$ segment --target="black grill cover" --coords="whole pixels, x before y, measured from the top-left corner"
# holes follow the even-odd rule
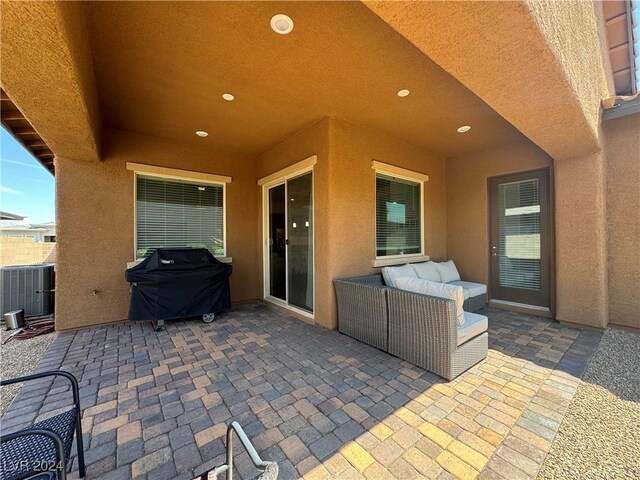
[[[206,249],[179,248],[181,249],[157,249],[143,261],[125,272],[125,278],[132,286],[129,314],[129,320],[166,320],[220,312],[230,307],[230,291],[228,279],[232,271],[232,266],[219,261]]]

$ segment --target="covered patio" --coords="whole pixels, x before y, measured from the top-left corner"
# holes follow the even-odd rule
[[[535,478],[602,333],[574,328],[535,316],[490,309],[483,311],[490,318],[488,359],[449,383],[431,373],[333,331],[299,321],[257,301],[241,303],[211,325],[196,320],[168,323],[166,331],[155,332],[150,323],[126,323],[62,332],[40,362],[39,370],[64,369],[76,375],[81,387],[88,479],[189,479],[224,461],[224,433],[232,418],[242,424],[263,458],[279,462],[280,478],[476,478]],[[63,383],[40,382],[25,386],[2,420],[3,433],[21,428],[67,407],[69,393]],[[256,474],[246,453],[240,449],[235,456],[238,478],[253,478]]]
[[[263,459],[278,462],[281,479],[537,478],[585,385],[601,351],[614,358],[622,343],[605,344],[612,326],[640,330],[640,215],[639,120],[634,56],[622,72],[635,82],[616,83],[606,48],[629,51],[634,37],[626,30],[627,47],[603,35],[605,24],[629,25],[632,3],[617,1],[615,11],[597,2],[377,2],[2,2],[1,123],[56,176],[57,255],[55,275],[55,327],[59,334],[37,369],[69,371],[79,379],[88,479],[191,479],[224,461],[226,427],[234,420],[243,426]],[[380,274],[382,268],[417,268],[427,261],[452,264],[455,274],[422,279],[438,285],[459,282],[480,286],[481,305],[467,309],[488,316],[489,356],[451,382],[336,331],[347,323],[339,309],[334,280]],[[230,282],[232,308],[208,325],[196,320],[169,321],[161,332],[149,322],[128,322],[134,284],[124,274],[159,248],[202,248],[233,269]],[[1,421],[4,434],[63,411],[69,404],[67,385],[45,380],[25,385]],[[237,478],[255,477],[248,454],[238,447],[235,457]],[[596,438],[610,446],[621,471],[640,471],[603,433]],[[457,347],[469,344],[456,329],[465,324],[463,308],[447,324]],[[602,374],[628,385],[639,384],[620,361],[618,372]],[[610,427],[631,451],[640,441],[630,433]],[[420,322],[438,324],[444,318],[406,308]],[[604,413],[615,398],[601,397],[591,404]],[[405,335],[422,340],[437,337],[404,328]],[[629,363],[636,366],[638,349],[630,348]],[[635,426],[635,413],[619,415]],[[482,317],[482,348],[487,349]],[[459,286],[457,307],[465,300]],[[379,305],[389,305],[387,291]]]

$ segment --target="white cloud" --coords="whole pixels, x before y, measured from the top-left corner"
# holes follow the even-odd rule
[[[4,193],[12,195],[23,195],[23,192],[21,192],[6,186],[0,185],[0,193]]]
[[[5,158],[1,158],[1,163],[8,163],[21,166],[27,168],[39,169],[43,169],[43,167],[39,165],[35,164],[29,164],[19,161]]]
[[[54,185],[54,181],[53,177],[52,177],[48,179],[43,179],[32,177],[16,175],[13,178],[17,180],[20,180],[44,185],[52,187]]]

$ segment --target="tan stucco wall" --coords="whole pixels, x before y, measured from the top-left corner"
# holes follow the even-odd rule
[[[444,159],[400,139],[372,130],[366,129],[336,118],[331,139],[330,187],[329,204],[331,213],[329,261],[330,282],[334,278],[379,272],[381,268],[372,268],[372,262],[375,258],[375,172],[371,167],[374,160],[429,175],[429,180],[424,187],[424,234],[425,253],[435,260],[446,259],[446,229],[445,164]],[[329,326],[335,328],[337,324],[335,298],[333,294],[328,298]]]
[[[318,158],[314,168],[315,218],[315,322],[330,329],[338,326],[332,281],[335,277],[373,272],[371,263],[375,255],[374,195],[376,178],[370,162],[376,160],[431,175],[425,187],[425,252],[435,259],[446,259],[445,160],[408,143],[337,119],[325,118],[297,132],[256,159],[180,144],[170,141],[112,130],[105,132],[105,161],[91,164],[63,159],[56,159],[59,258],[57,304],[58,329],[66,329],[126,319],[129,298],[128,285],[124,280],[125,264],[133,259],[134,225],[134,175],[126,167],[126,161],[232,176],[234,180],[227,187],[227,235],[228,255],[233,257],[232,300],[237,301],[262,297],[262,263],[262,192],[256,180],[314,155]]]
[[[128,315],[129,287],[124,278],[124,271],[134,255],[134,173],[126,169],[126,161],[230,176],[234,179],[227,187],[227,254],[233,257],[233,274],[231,278],[232,301],[259,298],[259,277],[254,273],[257,260],[256,243],[257,223],[255,178],[252,159],[207,148],[205,139],[201,148],[151,137],[110,130],[105,133],[106,144],[104,161],[91,163],[56,158],[57,239],[58,247],[56,307],[56,326],[60,330],[123,320]],[[91,293],[94,288],[99,290],[96,296]]]
[[[608,267],[609,323],[640,328],[640,115],[636,114],[604,122],[603,127],[607,156],[607,187]]]
[[[256,179],[315,153],[320,157],[316,169],[316,290],[318,323],[335,327],[332,277],[370,271],[372,224],[357,223],[358,236],[347,234],[352,212],[370,209],[368,180],[374,177],[369,162],[375,159],[423,171],[433,177],[427,185],[426,250],[434,259],[460,254],[472,280],[486,271],[450,232],[464,231],[452,204],[446,214],[444,189],[450,182],[437,183],[439,161],[425,150],[338,120],[324,120],[298,132],[263,155],[255,166],[252,158],[223,153],[216,149],[111,131],[106,134],[104,163],[80,163],[100,157],[100,119],[87,31],[81,3],[2,2],[2,86],[57,155],[60,260],[58,324],[61,329],[125,318],[129,292],[121,274],[133,251],[133,175],[123,167],[129,161],[233,175],[227,199],[238,211],[228,211],[229,255],[235,257],[232,285],[235,300],[261,296],[261,276],[254,274],[261,266],[260,199]],[[604,152],[600,154],[599,102],[610,90],[603,75],[596,11],[590,2],[557,3],[543,0],[520,2],[367,2],[367,6],[447,72],[554,157],[556,202],[557,310],[558,319],[602,327],[608,319],[607,252],[607,216],[609,212],[609,237],[629,227],[616,220],[626,208],[617,189],[606,212],[606,174],[621,175],[617,159],[608,172]],[[626,251],[619,250],[608,262],[615,278],[621,272],[612,267]],[[352,256],[345,253],[349,237],[355,238]],[[455,190],[446,193],[455,202]],[[334,111],[330,104],[321,113]],[[95,296],[89,294],[96,287],[100,292]],[[483,157],[485,151],[467,157]],[[471,132],[480,132],[478,123]]]
[[[555,235],[555,315],[558,320],[601,328],[607,325],[608,315],[604,180],[605,157],[602,153],[589,156],[555,161],[531,142],[521,142],[473,154],[449,159],[447,165],[447,253],[456,263],[463,278],[488,284],[489,236],[487,177],[542,168],[552,168],[554,187]],[[629,285],[630,269],[625,271],[620,280]],[[626,207],[630,201],[628,197],[621,201]],[[633,147],[627,143],[627,153]]]
[[[253,185],[256,193],[259,219],[255,226],[257,232],[256,249],[259,259],[255,270],[263,273],[263,245],[262,216],[263,212],[262,197],[262,187],[257,186],[257,180],[310,157],[316,154],[317,162],[313,169],[314,195],[314,217],[315,309],[315,323],[328,327],[326,320],[330,315],[327,309],[326,299],[333,295],[328,268],[329,232],[329,210],[328,203],[329,191],[328,182],[331,122],[330,118],[324,118],[295,133],[268,151],[259,156],[256,163],[256,171]],[[262,283],[263,275],[259,275],[261,299],[263,296]],[[299,317],[306,321],[305,317]]]
[[[596,27],[596,13],[590,1],[557,2],[540,0],[502,2],[486,1],[430,2],[415,0],[393,2],[373,0],[362,0],[368,7],[449,73],[477,95],[531,140],[556,159],[592,153],[599,149],[598,128],[598,108],[600,99],[607,95],[602,63],[599,56],[601,49]]]
[[[608,316],[606,246],[605,199],[605,157],[603,151],[589,156],[558,160],[554,160],[556,255],[556,318],[561,321],[586,325],[598,328],[606,327]]]
[[[488,177],[552,167],[552,159],[538,147],[528,140],[462,156],[448,159],[446,166],[447,218],[447,256],[454,261],[463,279],[488,284],[489,280],[489,232]]]
[[[28,2],[0,2],[1,23],[2,87],[34,128],[56,155],[77,159],[92,160],[99,158],[101,141],[101,122],[83,2]]]
[[[372,268],[372,261],[375,257],[375,172],[371,167],[372,161],[376,160],[430,175],[430,180],[425,186],[425,250],[434,259],[446,258],[446,222],[444,172],[444,160],[420,148],[393,137],[357,126],[341,119],[331,118],[318,122],[294,135],[259,157],[257,164],[258,177],[265,176],[313,155],[319,156],[314,170],[316,301],[315,322],[328,328],[337,328],[337,313],[332,280],[337,277],[371,273],[380,270]],[[262,254],[262,241],[258,243]]]
[[[585,119],[593,133],[598,134],[600,122],[600,100],[615,93],[608,81],[608,75],[605,69],[607,59],[603,61],[603,41],[606,45],[606,33],[602,32],[600,23],[601,6],[596,2],[580,0],[526,0],[527,6],[554,54],[557,56],[565,77],[574,95],[564,101],[578,101]]]
[[[368,7],[493,108],[554,159],[556,251],[556,315],[559,320],[599,327],[606,325],[608,316],[606,251],[605,184],[606,157],[602,150],[600,123],[600,101],[610,95],[611,86],[602,57],[600,13],[592,2],[572,1],[527,0],[522,2],[423,2],[417,1],[387,2],[364,0]]]
[[[577,149],[567,155],[555,156],[556,228],[556,272],[557,290],[556,319],[563,321],[587,325],[600,328],[606,326],[609,319],[606,216],[606,176],[607,154],[601,150],[586,155]],[[599,148],[603,147],[601,124],[601,99],[613,94],[602,56],[604,36],[599,36],[602,32],[599,5],[577,0],[558,2],[547,0],[527,0],[527,5],[546,40],[557,58],[574,95],[564,100],[577,102],[589,127],[597,135]],[[566,125],[557,132],[567,133]],[[556,127],[558,123],[548,122]]]
[[[8,237],[0,236],[0,266],[29,265],[45,263],[55,263],[56,259],[56,243],[46,242],[35,242],[33,238],[17,237]]]

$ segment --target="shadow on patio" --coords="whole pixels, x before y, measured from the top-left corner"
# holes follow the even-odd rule
[[[282,479],[299,478],[472,478],[478,475],[489,478],[534,478],[601,336],[598,332],[576,329],[540,318],[488,309],[490,348],[488,359],[451,382],[334,331],[307,325],[255,301],[237,306],[209,326],[198,321],[168,323],[165,332],[156,333],[150,323],[127,323],[62,333],[42,359],[39,369],[64,369],[76,375],[81,385],[88,478],[190,479],[207,468],[223,463],[225,426],[234,418],[243,426],[264,459],[278,461]],[[55,413],[69,403],[65,385],[43,380],[23,389],[2,420],[3,433]],[[256,474],[245,452],[238,448],[235,459],[238,478],[249,478]]]

